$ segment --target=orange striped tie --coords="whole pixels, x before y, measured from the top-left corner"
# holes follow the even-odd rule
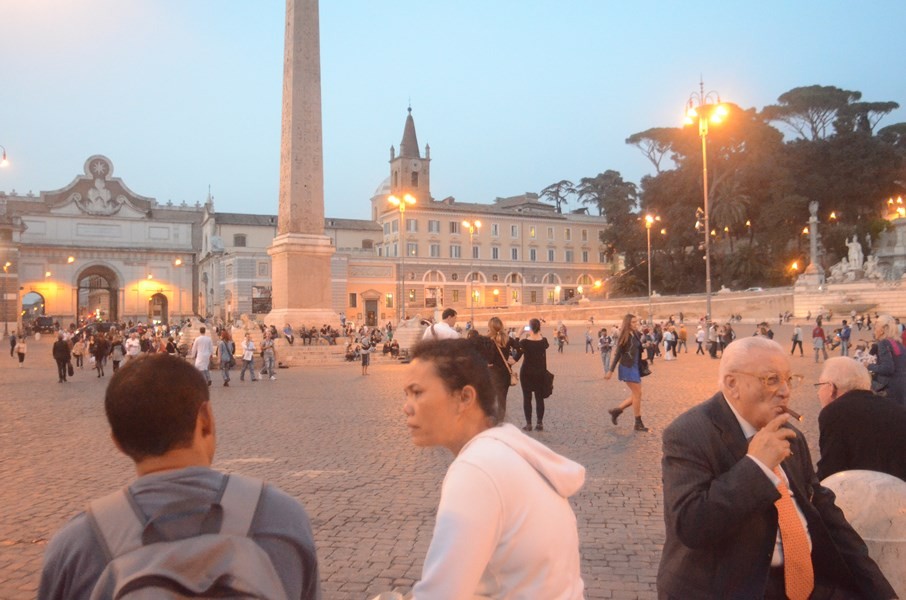
[[[791,600],[807,600],[814,587],[814,575],[808,539],[805,529],[798,515],[795,505],[788,488],[778,466],[773,470],[780,480],[777,486],[781,496],[775,503],[778,514],[778,523],[780,531],[784,560],[784,568],[785,590],[787,597]]]

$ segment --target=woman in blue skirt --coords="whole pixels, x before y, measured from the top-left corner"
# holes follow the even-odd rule
[[[641,416],[641,408],[642,392],[640,372],[640,364],[642,345],[638,317],[628,313],[623,320],[610,370],[605,375],[605,379],[610,379],[614,370],[618,369],[618,378],[627,385],[631,394],[617,407],[608,411],[615,426],[623,411],[631,405],[635,416],[635,431],[647,432],[648,428],[644,426]]]

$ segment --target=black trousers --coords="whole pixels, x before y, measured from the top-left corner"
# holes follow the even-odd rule
[[[68,360],[66,361],[56,360],[58,371],[58,377],[59,381],[66,381],[67,377],[67,372]]]
[[[532,422],[532,394],[534,394],[536,406],[537,406],[537,422],[539,423],[543,422],[545,410],[545,400],[540,396],[540,392],[531,390],[523,389],[523,405],[526,422],[529,426]]]

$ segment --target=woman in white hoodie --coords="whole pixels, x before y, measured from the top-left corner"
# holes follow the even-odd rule
[[[428,340],[415,347],[404,381],[406,422],[416,446],[448,448],[455,457],[445,476],[433,535],[420,580],[414,587],[413,598],[434,600],[480,598],[572,600],[583,598],[584,585],[580,573],[579,543],[575,516],[567,499],[584,485],[585,468],[559,455],[510,424],[498,425],[494,392],[486,362],[466,340]]]

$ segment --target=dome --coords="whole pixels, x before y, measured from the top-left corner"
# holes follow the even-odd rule
[[[391,189],[391,179],[388,175],[378,186],[375,190],[373,196],[385,196],[390,195]]]

